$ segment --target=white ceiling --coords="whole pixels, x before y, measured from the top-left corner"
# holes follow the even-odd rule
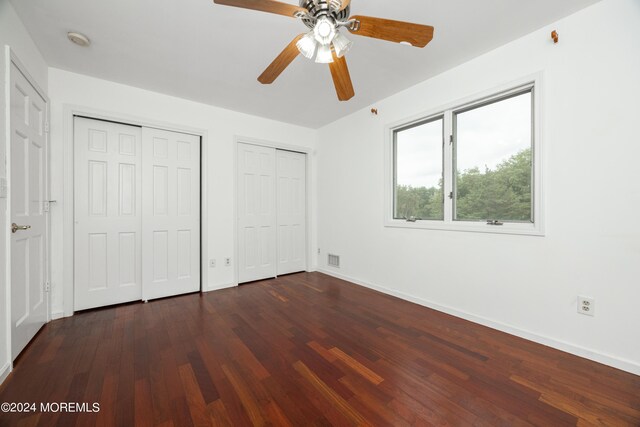
[[[297,35],[307,29],[300,21],[282,16],[214,4],[207,0],[10,0],[50,66],[281,121],[317,128],[422,81],[594,3],[599,0],[352,0],[352,13],[434,25],[435,38],[424,50],[348,34],[355,44],[347,56],[356,94],[352,100],[343,103],[337,100],[328,68],[299,56],[272,86],[262,86],[256,79],[282,49]],[[90,48],[81,48],[70,43],[65,37],[69,30],[83,32],[93,41]]]

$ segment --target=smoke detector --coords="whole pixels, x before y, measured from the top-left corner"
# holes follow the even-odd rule
[[[67,35],[68,39],[75,44],[84,47],[88,47],[91,43],[88,37],[81,33],[75,32],[68,32]]]

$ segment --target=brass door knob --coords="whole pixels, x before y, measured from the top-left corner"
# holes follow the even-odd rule
[[[11,229],[13,234],[20,230],[27,230],[31,228],[31,226],[29,225],[17,225],[16,223],[12,223]]]

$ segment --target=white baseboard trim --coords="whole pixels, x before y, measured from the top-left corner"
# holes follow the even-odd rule
[[[6,379],[10,373],[12,369],[11,370],[12,366],[10,362],[8,362],[1,368],[0,369],[0,384],[2,384]]]
[[[583,347],[550,337],[538,334],[483,317],[442,305],[408,294],[380,286],[330,270],[318,267],[319,272],[369,288],[390,295],[457,317],[513,335],[547,346],[628,372],[640,376],[640,364],[632,361],[591,350]]]
[[[203,293],[206,293],[214,291],[226,289],[236,287],[237,285],[233,283],[229,283],[229,284],[216,285],[203,290]]]
[[[64,312],[60,311],[58,312],[53,312],[51,315],[51,320],[55,320],[60,319],[64,317],[65,317]]]

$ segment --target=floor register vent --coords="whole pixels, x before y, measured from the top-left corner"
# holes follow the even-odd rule
[[[340,256],[332,254],[328,254],[328,266],[338,268],[340,268]]]

